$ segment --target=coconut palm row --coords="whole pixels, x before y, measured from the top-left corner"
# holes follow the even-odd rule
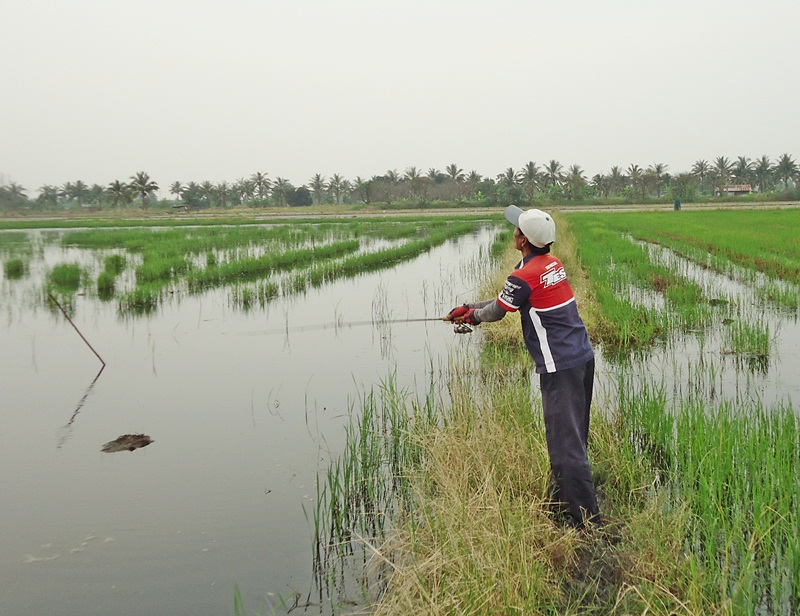
[[[711,161],[697,160],[689,171],[671,175],[664,163],[655,163],[645,168],[632,164],[625,169],[614,165],[606,174],[598,174],[589,179],[578,164],[566,168],[556,159],[540,166],[531,160],[519,169],[510,167],[495,177],[483,176],[474,170],[466,172],[456,164],[450,164],[442,171],[432,167],[424,171],[414,166],[409,167],[402,173],[392,169],[381,175],[349,180],[336,173],[329,178],[317,173],[306,184],[297,187],[284,177],[269,178],[268,173],[258,172],[234,182],[173,182],[168,190],[178,205],[195,207],[264,206],[296,206],[322,204],[397,202],[466,201],[490,204],[508,202],[531,203],[535,200],[566,201],[618,198],[633,200],[680,198],[687,200],[722,194],[725,187],[731,185],[749,185],[751,190],[762,193],[795,189],[800,185],[800,167],[789,154],[783,154],[773,162],[766,154],[754,160],[740,155],[735,160],[722,156]],[[47,185],[41,187],[36,200],[29,200],[23,187],[15,183],[0,187],[0,207],[7,209],[26,207],[50,209],[71,205],[118,208],[135,204],[147,209],[160,187],[144,172],[137,172],[126,182],[114,181],[106,186],[88,185],[79,180],[59,187]]]

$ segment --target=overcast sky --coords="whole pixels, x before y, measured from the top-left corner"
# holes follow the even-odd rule
[[[415,166],[423,172],[452,164],[490,177],[530,161],[581,165],[588,177],[617,165],[665,163],[672,174],[689,170],[694,161],[718,157],[800,155],[799,0],[542,1],[532,0],[483,1],[275,0],[0,0],[0,181],[21,183],[32,197],[41,185],[76,181],[105,184],[145,170],[166,194],[172,181],[234,181],[258,171],[302,185],[315,173],[365,177]]]

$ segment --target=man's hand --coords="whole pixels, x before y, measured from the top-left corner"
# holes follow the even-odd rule
[[[444,320],[449,321],[464,322],[455,320],[458,319],[466,315],[470,310],[465,303],[464,305],[458,307],[451,310],[448,315],[444,317]]]
[[[465,323],[471,325],[478,325],[480,322],[475,315],[475,309],[470,308],[464,315],[455,319],[455,323]]]

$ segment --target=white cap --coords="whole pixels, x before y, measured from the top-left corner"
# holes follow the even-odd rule
[[[515,205],[509,205],[505,210],[504,214],[506,219],[512,224],[520,229],[527,239],[536,247],[542,248],[554,242],[556,238],[556,233],[555,224],[551,216],[545,212],[537,209],[523,210]]]

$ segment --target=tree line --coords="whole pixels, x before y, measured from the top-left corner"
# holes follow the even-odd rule
[[[173,182],[167,189],[172,198],[159,200],[156,195],[162,189],[143,171],[135,173],[125,182],[116,180],[105,186],[94,184],[90,186],[79,180],[59,186],[45,185],[40,187],[38,196],[29,199],[25,188],[14,182],[0,186],[0,208],[9,211],[28,209],[50,211],[75,207],[105,208],[148,207],[155,203],[162,207],[209,208],[285,206],[305,206],[314,204],[399,203],[418,205],[440,202],[492,205],[514,203],[531,205],[535,203],[624,203],[679,200],[689,202],[722,196],[730,185],[747,185],[753,193],[778,198],[799,198],[800,167],[790,154],[782,154],[774,161],[765,155],[755,159],[740,156],[734,160],[721,155],[712,161],[697,160],[690,170],[672,175],[665,164],[657,163],[644,167],[632,163],[626,169],[615,165],[607,172],[588,177],[579,165],[564,166],[556,159],[540,166],[532,161],[517,169],[510,167],[495,177],[483,176],[476,171],[466,172],[455,163],[442,170],[430,167],[426,172],[412,165],[401,172],[389,169],[385,174],[349,179],[335,173],[330,178],[315,173],[306,184],[297,187],[284,177],[270,178],[267,173],[259,172],[232,182]]]

